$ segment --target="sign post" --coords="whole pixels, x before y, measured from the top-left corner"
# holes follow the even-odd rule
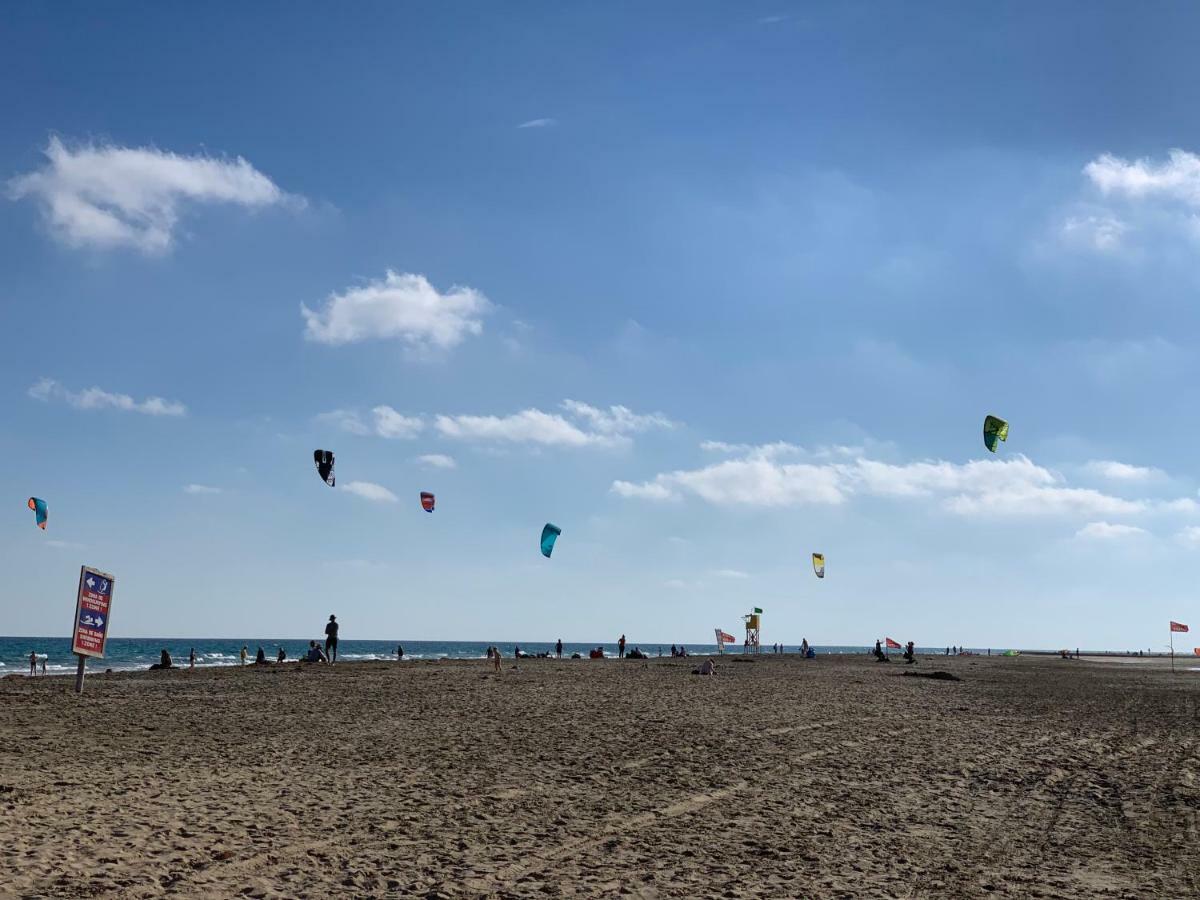
[[[81,566],[72,642],[72,651],[78,658],[75,691],[82,694],[87,657],[104,658],[114,586],[114,576],[90,567]]]

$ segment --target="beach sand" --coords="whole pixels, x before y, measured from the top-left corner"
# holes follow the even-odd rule
[[[84,696],[74,696],[70,679],[3,678],[0,684],[0,892],[5,896],[116,896],[721,897],[1190,897],[1200,896],[1200,761],[1197,738],[1200,674],[1046,658],[925,658],[915,667],[828,656],[811,661],[767,655],[749,662],[726,656],[711,679],[690,676],[695,660],[525,662],[494,677],[481,662],[342,664],[89,676]],[[951,671],[961,682],[902,677],[912,672]]]

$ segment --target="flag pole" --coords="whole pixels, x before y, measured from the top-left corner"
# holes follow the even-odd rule
[[[1173,636],[1174,630],[1173,626],[1170,630],[1170,643],[1171,665],[1172,673],[1175,673],[1174,659],[1173,640]]]

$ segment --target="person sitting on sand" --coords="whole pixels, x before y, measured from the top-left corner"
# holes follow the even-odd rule
[[[303,657],[303,661],[311,663],[323,663],[329,661],[320,647],[314,639],[309,645],[309,649],[305,657]]]
[[[711,659],[706,659],[700,666],[693,670],[691,674],[707,676],[715,674],[715,665]]]
[[[160,670],[173,668],[173,661],[169,651],[164,647],[160,652],[160,662],[150,666],[150,670]]]
[[[264,665],[268,664],[264,649],[260,644],[256,654],[255,665]]]
[[[600,659],[604,658],[604,653],[602,647],[598,647],[590,651],[589,652],[589,659]]]

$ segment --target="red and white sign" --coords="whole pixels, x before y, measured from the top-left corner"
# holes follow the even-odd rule
[[[1170,632],[1181,632],[1185,633],[1189,631],[1188,625],[1172,621],[1170,623]]]
[[[889,637],[885,639],[887,648],[892,649],[902,649],[902,645]]]
[[[83,565],[81,571],[77,599],[77,605],[71,652],[79,655],[100,658],[104,656],[112,602],[114,583],[114,576]]]

